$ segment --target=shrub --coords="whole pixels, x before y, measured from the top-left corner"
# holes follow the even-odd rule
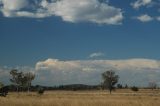
[[[130,88],[132,89],[131,90],[136,92],[139,91],[138,87],[134,86]]]
[[[5,87],[0,88],[0,96],[2,96],[6,97],[8,93],[8,86],[3,86]]]
[[[38,94],[40,94],[40,95],[44,94],[45,89],[43,87],[39,87],[41,88],[38,88]]]

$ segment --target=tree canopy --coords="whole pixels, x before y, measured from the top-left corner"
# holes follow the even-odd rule
[[[104,86],[109,89],[111,95],[112,89],[113,91],[115,84],[118,82],[119,76],[114,74],[116,73],[112,70],[109,70],[103,73],[102,74],[103,82],[103,86]]]
[[[34,80],[35,76],[36,75],[30,72],[25,73],[21,72],[18,72],[18,70],[14,69],[10,71],[10,73],[12,77],[10,80],[13,84],[17,86],[17,90],[18,92],[18,88],[21,87],[27,87],[28,88],[28,92],[31,85],[32,80]]]

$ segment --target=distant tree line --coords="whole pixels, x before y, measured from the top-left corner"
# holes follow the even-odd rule
[[[119,77],[115,72],[114,70],[109,70],[101,74],[102,76],[102,83],[98,85],[93,85],[75,84],[66,85],[52,86],[43,86],[37,85],[33,86],[32,83],[32,82],[35,78],[35,74],[31,72],[21,72],[15,69],[14,69],[10,71],[10,76],[11,74],[10,82],[11,80],[12,84],[7,86],[4,86],[4,84],[0,82],[0,95],[5,96],[7,95],[8,91],[13,92],[17,91],[18,92],[23,92],[38,91],[39,94],[43,94],[45,90],[70,90],[74,91],[81,90],[98,90],[103,89],[101,90],[108,89],[111,95],[112,91],[116,89],[116,88],[121,89],[126,89],[130,88],[133,91],[137,91],[139,90],[137,86],[130,87],[129,88],[127,84],[123,86],[123,85],[118,83]],[[152,82],[154,81],[150,82],[149,83],[149,88],[153,90],[154,88],[155,90],[157,86],[156,82]]]

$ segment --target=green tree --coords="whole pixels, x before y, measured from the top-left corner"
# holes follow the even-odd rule
[[[17,88],[17,93],[19,91],[19,87],[21,84],[21,80],[19,79],[22,79],[22,72],[18,72],[18,70],[14,69],[10,71],[10,73],[12,77],[10,80]]]
[[[29,72],[25,73],[21,72],[17,72],[19,71],[15,69],[13,71],[12,69],[10,73],[12,77],[10,80],[17,88],[17,92],[19,89],[19,87],[25,88],[26,86],[28,89],[28,93],[29,91],[29,89],[31,85],[32,80],[34,80],[35,76],[33,73]]]
[[[119,76],[114,74],[116,73],[112,70],[109,70],[103,73],[102,74],[103,82],[103,86],[104,86],[108,89],[109,89],[111,95],[112,90],[116,87],[114,87],[117,82],[118,82]]]

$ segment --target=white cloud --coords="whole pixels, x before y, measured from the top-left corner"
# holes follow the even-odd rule
[[[16,10],[17,12],[19,10],[27,7],[29,2],[27,1],[29,0],[1,0],[2,7],[0,8],[1,10],[0,11],[3,11],[1,12],[5,15],[3,16],[9,17],[14,16]]]
[[[101,52],[97,52],[90,54],[89,57],[92,58],[101,57],[105,56],[105,54]]]
[[[2,3],[1,10],[5,17],[26,17],[39,18],[43,18],[51,16],[58,16],[62,18],[65,21],[76,23],[77,22],[89,22],[101,24],[115,24],[113,25],[121,24],[123,19],[123,14],[121,9],[108,5],[108,2],[100,2],[97,0],[52,0],[49,2],[46,0],[44,0],[30,4],[28,0],[2,0]],[[24,10],[24,8],[30,10]]]
[[[41,70],[42,68],[42,70],[46,69],[51,70],[49,69],[58,70],[66,70],[71,71],[75,69],[79,69],[88,68],[89,65],[90,66],[94,65],[93,66],[93,67],[98,66],[102,67],[103,66],[105,68],[109,67],[111,68],[115,68],[117,70],[140,69],[159,69],[160,67],[160,62],[155,60],[147,59],[134,59],[118,60],[82,60],[66,61],[61,61],[57,59],[48,59],[44,61],[37,62],[36,66],[36,70]],[[86,65],[87,67],[85,67]]]
[[[132,8],[138,9],[142,6],[144,6],[148,5],[152,3],[152,0],[138,0],[135,2],[130,4],[134,7]]]
[[[140,16],[138,16],[137,19],[142,22],[148,22],[154,20],[154,18],[146,14]]]
[[[158,15],[157,20],[160,21],[160,16],[159,17]]]
[[[160,86],[160,61],[156,60],[148,59],[136,59],[116,60],[77,60],[63,61],[56,59],[48,59],[46,60],[37,62],[35,68],[29,67],[15,67],[13,68],[25,72],[30,71],[36,73],[36,77],[32,84],[48,85],[50,86],[54,85],[69,84],[79,84],[77,83],[86,84],[98,84],[102,81],[101,74],[105,71],[112,69],[116,71],[116,72],[120,77],[119,83],[139,86],[148,86],[149,81],[156,81]],[[10,83],[9,78],[10,80],[10,76],[9,73],[11,69],[14,69],[11,67],[0,67],[0,81],[1,81],[6,84]]]
[[[61,61],[57,59],[48,59],[44,61],[37,62],[36,67],[36,72],[39,77],[39,79],[43,79],[44,80],[40,82],[46,84],[48,84],[46,82],[53,85],[78,83],[87,84],[99,84],[101,81],[101,73],[107,70],[111,69],[116,70],[116,72],[120,77],[120,83],[124,83],[123,84],[127,83],[131,85],[147,86],[149,81],[154,80],[156,80],[160,85],[160,77],[159,79],[160,71],[160,62],[155,60],[147,59],[137,59],[117,60],[83,60],[65,61]]]
[[[3,8],[6,10],[12,10],[10,11],[19,10],[22,8],[26,7],[28,4],[28,0],[2,0],[1,3],[3,4]]]
[[[56,16],[61,16],[64,21],[75,22],[87,21],[95,23],[103,24],[120,24],[123,18],[121,9],[116,8],[105,3],[101,3],[97,0],[62,0],[57,2],[52,4],[54,5],[52,6]]]
[[[46,14],[41,11],[40,12],[38,11],[34,13],[25,11],[19,11],[14,14],[19,17],[24,17],[37,18],[43,18],[51,16],[50,14]],[[44,12],[45,12],[45,11],[44,10]]]

